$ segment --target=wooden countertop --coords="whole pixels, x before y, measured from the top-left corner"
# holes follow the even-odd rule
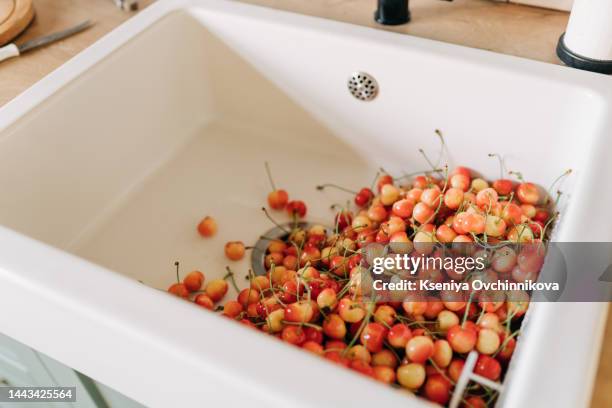
[[[372,17],[376,0],[240,0],[245,2],[260,5],[405,33],[413,35],[553,63],[559,63],[555,53],[556,44],[567,23],[568,13],[483,0],[456,0],[451,3],[434,0],[411,0],[412,22],[407,25],[395,27],[382,27],[375,24]],[[96,20],[96,25],[83,33],[18,58],[0,63],[0,107],[132,15],[121,11],[114,6],[111,0],[34,0],[36,17],[30,28],[17,41],[22,41],[72,25],[89,18]],[[612,407],[612,312],[609,316],[592,403],[593,407]],[[143,7],[154,0],[141,0]],[[588,333],[577,333],[577,335],[591,335]]]

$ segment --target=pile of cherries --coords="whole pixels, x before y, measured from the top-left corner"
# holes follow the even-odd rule
[[[228,291],[228,281],[238,289],[230,268],[224,279],[212,280],[205,285],[204,273],[192,271],[167,290],[172,293],[250,327],[270,334],[288,343],[382,382],[406,389],[442,405],[447,404],[462,370],[467,353],[475,349],[479,354],[474,372],[492,381],[501,381],[515,347],[522,317],[529,302],[498,301],[490,302],[474,299],[407,298],[390,302],[376,302],[363,295],[355,276],[360,267],[365,246],[371,243],[412,243],[425,242],[456,243],[484,242],[491,244],[544,241],[555,217],[548,194],[532,183],[501,178],[492,182],[476,177],[466,167],[458,167],[451,172],[437,171],[396,179],[388,174],[379,175],[374,186],[355,191],[351,208],[336,209],[333,229],[317,225],[301,228],[298,220],[306,216],[307,208],[303,201],[290,201],[287,191],[273,187],[267,198],[270,209],[287,211],[295,222],[288,227],[285,238],[270,241],[263,261],[267,274],[256,276],[249,272],[249,286],[239,291],[237,298],[216,307]],[[517,280],[524,279],[529,260],[522,263],[521,256],[505,246],[503,252],[488,266],[492,273],[505,273]],[[483,407],[493,404],[497,396],[492,389],[472,383],[463,395],[462,404],[467,407]],[[225,245],[226,258],[233,261],[242,259],[248,249],[242,242],[234,241]],[[202,237],[210,237],[217,232],[214,218],[206,217],[197,226]],[[326,184],[318,189],[335,187]]]

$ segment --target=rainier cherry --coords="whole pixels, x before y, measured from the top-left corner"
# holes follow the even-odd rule
[[[267,198],[269,206],[273,209],[278,210],[284,209],[288,201],[288,193],[284,190],[280,189],[276,189],[275,183],[274,183],[268,163],[266,161],[265,166],[267,175],[270,183],[272,187],[272,191],[269,193]]]
[[[193,292],[199,291],[204,283],[205,277],[202,272],[196,270],[191,272],[184,277],[183,282],[188,291]]]
[[[449,344],[446,340],[436,340],[434,344],[434,349],[433,353],[432,358],[438,367],[442,368],[446,368],[451,362],[453,355],[453,351]]]
[[[218,228],[215,219],[207,215],[198,225],[197,229],[201,236],[206,237],[210,237],[216,234]]]
[[[458,209],[463,201],[464,193],[463,189],[455,188],[449,188],[444,195],[444,204],[450,209],[454,210]]]
[[[371,189],[367,188],[362,188],[356,195],[354,199],[355,204],[359,207],[364,207],[369,204],[372,199],[374,198],[374,194]]]
[[[394,353],[388,349],[384,349],[372,355],[372,360],[371,362],[373,366],[386,366],[391,368],[395,368],[398,364],[398,361]]]
[[[476,331],[472,330],[468,328],[462,328],[459,324],[450,328],[447,332],[447,339],[449,343],[454,351],[461,354],[470,352],[475,347],[477,340],[477,336]]]
[[[214,303],[212,299],[207,295],[203,293],[199,293],[194,299],[194,303],[207,309],[212,310],[213,310],[214,306]]]
[[[438,328],[442,333],[446,333],[450,328],[459,324],[459,317],[455,313],[448,310],[442,310],[438,315],[437,322]]]
[[[391,184],[393,183],[393,179],[390,175],[386,174],[384,174],[380,176],[377,182],[377,188],[380,193],[385,185]]]
[[[409,327],[402,323],[398,323],[391,327],[387,335],[387,340],[392,347],[399,348],[405,348],[407,343],[412,337],[411,331]]]
[[[476,178],[472,180],[471,185],[471,189],[477,193],[489,187],[489,185],[487,181],[481,178]]]
[[[226,257],[231,260],[235,261],[239,260],[243,258],[245,253],[245,246],[243,242],[239,241],[231,241],[226,244],[224,248]]]
[[[501,373],[501,366],[499,362],[495,359],[489,356],[485,355],[479,355],[478,359],[474,368],[475,373],[489,379],[493,381],[497,381],[500,377]]]
[[[333,339],[341,340],[346,336],[347,330],[346,325],[343,319],[341,319],[339,315],[335,314],[330,314],[324,321],[322,326],[324,334]]]
[[[306,323],[311,321],[314,315],[314,311],[312,303],[308,301],[301,301],[299,302],[295,302],[287,306],[285,309],[284,319],[287,321],[297,323]]]
[[[450,394],[451,386],[450,382],[443,376],[439,374],[434,374],[428,378],[424,388],[424,394],[426,398],[432,401],[442,405],[446,404],[450,398]]]
[[[513,226],[521,223],[522,210],[517,204],[504,202],[500,204],[502,204],[502,211],[501,216],[507,224]]]
[[[188,298],[189,296],[189,291],[183,283],[174,283],[169,287],[167,291],[172,294],[183,298]]]
[[[384,383],[389,384],[394,384],[396,377],[395,371],[393,368],[386,366],[374,366],[373,368],[374,374],[374,378]]]
[[[205,292],[214,302],[218,302],[220,300],[224,297],[228,290],[228,285],[226,281],[222,279],[217,279],[210,281],[206,287]]]
[[[281,190],[275,190],[269,193],[267,198],[270,208],[277,210],[282,210],[287,205],[289,198],[288,194],[285,190],[279,189]]]
[[[375,353],[381,351],[383,347],[383,343],[386,336],[387,329],[382,325],[378,323],[370,323],[362,330],[360,338],[362,344],[371,352]]]
[[[338,307],[338,312],[341,318],[346,322],[351,323],[355,323],[361,321],[365,316],[365,311],[363,307],[359,303],[352,300],[348,298],[344,298],[340,300]]]
[[[302,345],[306,340],[306,336],[303,330],[300,326],[288,325],[282,329],[281,336],[282,340],[291,344],[298,345]]]
[[[463,174],[455,174],[457,175],[453,175],[450,179],[450,185],[454,188],[461,189],[459,190],[465,191],[463,192],[468,191],[468,190],[470,186],[470,178],[467,176]]]
[[[434,211],[431,207],[424,203],[420,202],[415,205],[413,212],[413,216],[416,221],[422,224],[428,223],[432,221],[434,215]]]
[[[305,217],[305,216],[307,212],[307,208],[304,202],[300,200],[292,200],[294,201],[289,201],[286,206],[287,213],[291,216],[296,216],[301,218]]]
[[[478,333],[478,339],[476,344],[476,348],[479,353],[487,355],[493,354],[500,346],[500,339],[498,333],[490,329],[482,328]]]
[[[486,188],[478,192],[476,196],[476,202],[479,207],[486,209],[491,207],[498,202],[498,195],[496,191],[492,188]]]
[[[409,340],[406,346],[406,355],[410,361],[417,363],[423,363],[427,361],[433,355],[434,351],[434,344],[430,337],[423,336],[416,336]]]
[[[493,182],[493,187],[498,194],[502,196],[506,196],[510,194],[511,193],[513,188],[513,184],[511,180],[505,179],[499,179]]]
[[[232,318],[236,318],[243,310],[243,309],[242,305],[238,302],[233,300],[229,300],[231,301],[226,302],[223,309],[223,314],[228,317]]]
[[[421,387],[425,381],[426,375],[425,369],[423,365],[415,363],[409,363],[411,364],[402,365],[397,369],[396,373],[397,381],[404,387],[411,390],[415,390]]]
[[[423,191],[420,198],[420,202],[424,203],[433,208],[437,208],[440,202],[440,197],[441,193],[439,188],[436,187],[432,188],[428,188]]]
[[[390,205],[394,203],[394,202],[398,200],[400,194],[400,190],[392,184],[386,184],[382,186],[380,199],[383,205]]]
[[[397,201],[393,204],[392,211],[393,215],[402,218],[408,218],[412,215],[414,204],[411,200],[407,199],[404,199]]]
[[[464,404],[461,406],[464,408],[485,408],[488,406],[487,405],[483,398],[479,396],[469,396],[464,400]]]
[[[531,183],[521,183],[516,190],[516,195],[520,202],[524,204],[533,204],[531,205],[537,204],[540,200],[540,192],[538,188],[535,184]]]
[[[491,263],[492,268],[496,271],[500,273],[510,273],[516,264],[517,258],[515,251],[509,246],[505,246],[495,251],[492,258]]]

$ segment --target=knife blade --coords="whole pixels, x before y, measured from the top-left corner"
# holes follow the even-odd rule
[[[50,34],[27,41],[19,45],[12,43],[6,46],[0,48],[0,61],[13,57],[15,57],[30,51],[58,41],[66,38],[81,32],[92,26],[94,24],[89,19],[79,24],[70,28]]]

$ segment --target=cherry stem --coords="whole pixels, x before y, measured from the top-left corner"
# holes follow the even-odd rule
[[[519,181],[524,182],[524,180],[523,176],[521,172],[511,171],[509,171],[508,174],[511,175],[515,176]]]
[[[264,163],[267,175],[269,181],[274,192],[275,190],[276,192],[276,187],[273,179],[269,165],[268,161],[264,162]]]
[[[373,181],[372,181],[370,189],[373,190],[374,190],[375,186],[380,174],[380,171],[377,171],[375,174]]]
[[[551,193],[554,187],[564,178],[568,176],[572,173],[573,169],[568,169],[554,180],[551,184],[547,191],[548,196],[547,197],[547,204],[549,199],[552,194]],[[558,191],[558,195],[562,192]]]
[[[436,168],[438,167],[442,159],[446,146],[443,134],[442,134],[441,130],[437,129],[435,129],[435,134],[439,137],[440,141],[440,151],[438,159],[436,163]]]
[[[470,294],[468,301],[466,305],[466,309],[463,317],[461,327],[464,328],[464,326],[467,320],[470,308],[471,303],[475,292],[473,290]]]
[[[315,186],[317,190],[321,191],[329,187],[333,188],[349,193],[354,194],[358,194],[357,192],[343,187],[332,183],[328,183],[324,184]]]
[[[505,172],[505,168],[503,159],[500,154],[496,153],[491,153],[487,155],[490,157],[495,157],[498,159],[500,167],[500,179],[504,179],[503,178]]]
[[[175,261],[174,266],[175,264],[176,269],[176,273],[177,283],[180,283],[179,270],[179,261]]]
[[[227,273],[224,277],[223,279],[225,280],[229,278],[232,285],[236,291],[236,292],[240,292],[235,280],[233,271],[231,270],[229,266],[226,266]]]
[[[284,232],[288,234],[291,232],[286,229],[280,224],[275,220],[270,215],[265,207],[262,207],[262,210],[266,216],[273,224],[279,228]]]
[[[418,150],[424,158],[433,171],[436,172],[437,166],[434,165],[429,158],[425,152],[422,148],[419,148]]]

